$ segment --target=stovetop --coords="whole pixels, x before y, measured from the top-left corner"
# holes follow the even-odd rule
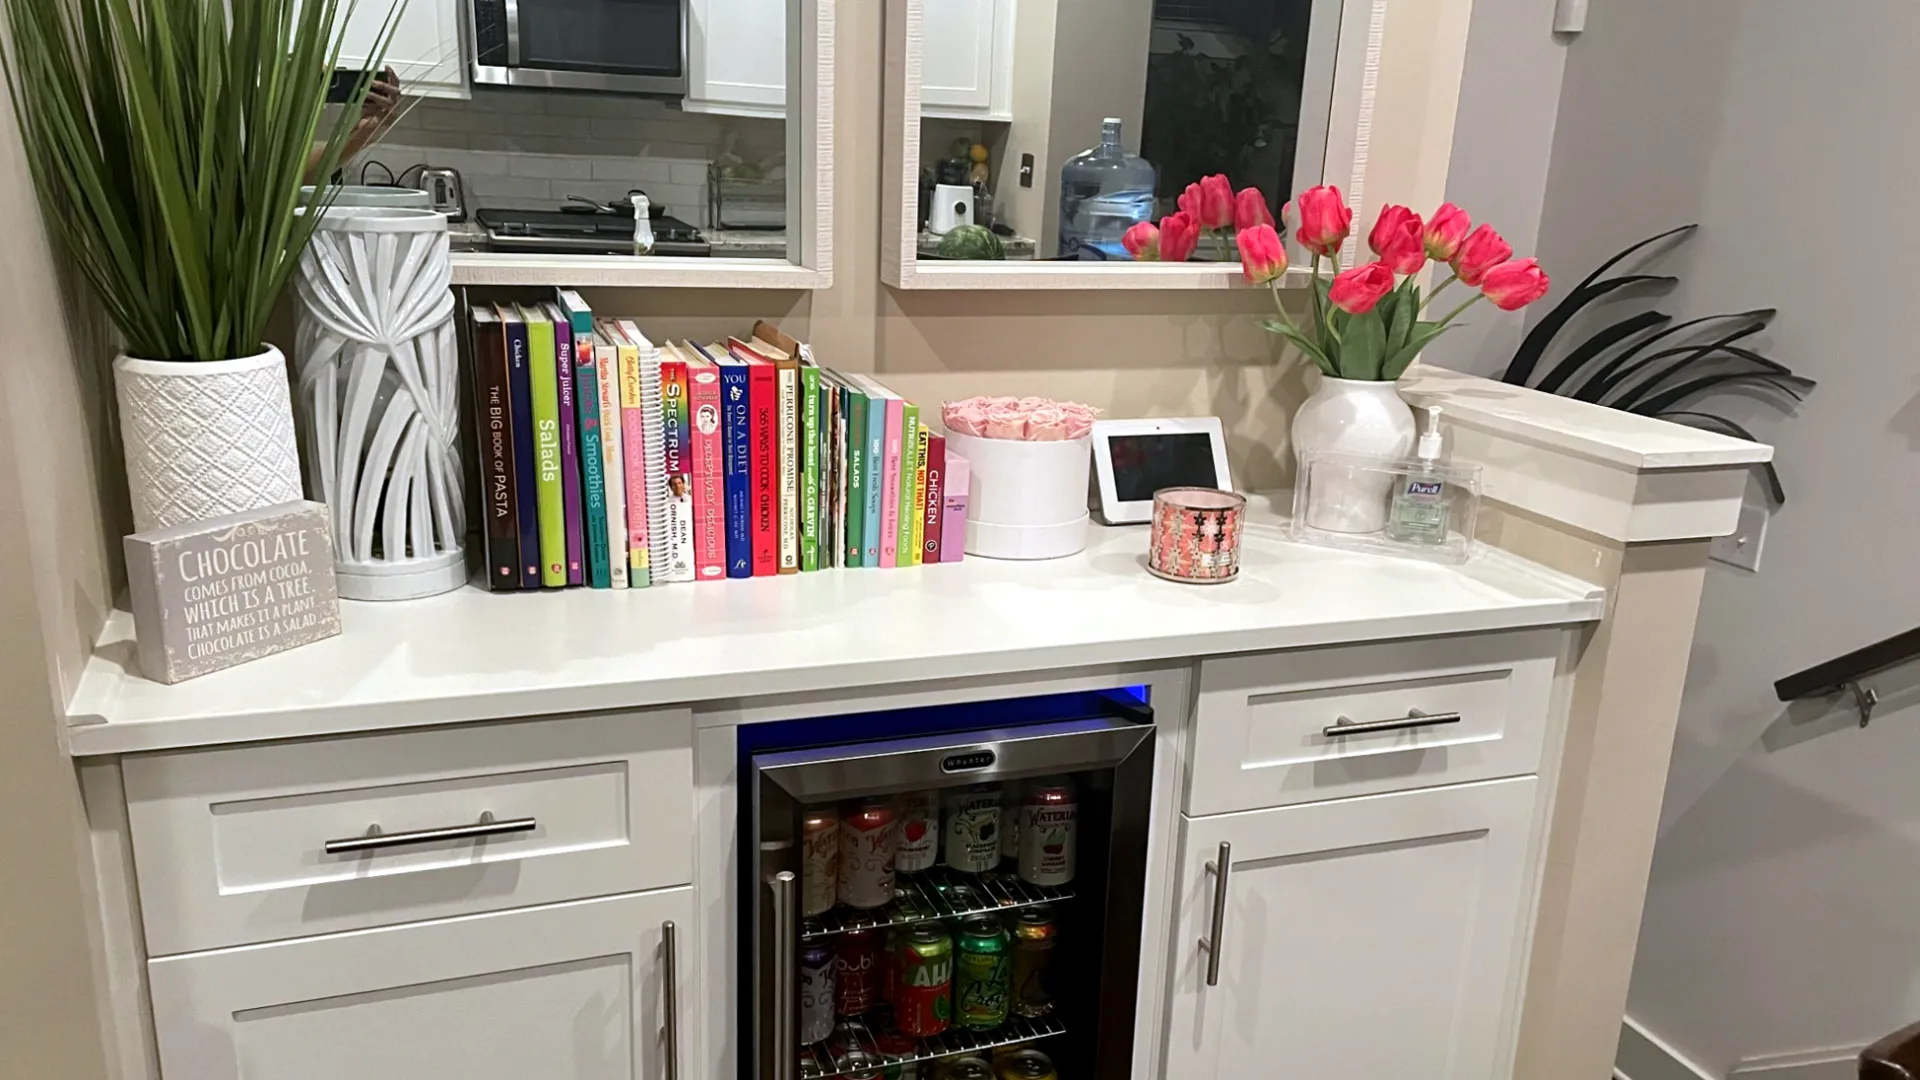
[[[628,254],[632,251],[633,218],[609,211],[585,212],[483,208],[475,216],[488,232],[492,251]],[[710,255],[710,245],[695,226],[669,216],[660,216],[650,221],[655,240],[655,255],[698,257]]]

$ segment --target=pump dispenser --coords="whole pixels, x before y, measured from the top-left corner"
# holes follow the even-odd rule
[[[1452,493],[1440,470],[1442,439],[1439,425],[1441,410],[1439,404],[1426,407],[1427,427],[1418,440],[1416,464],[1397,476],[1386,532],[1394,540],[1410,544],[1441,545],[1447,540]]]

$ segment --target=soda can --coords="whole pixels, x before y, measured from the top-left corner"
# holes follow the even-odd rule
[[[1045,1016],[1053,1011],[1049,967],[1058,931],[1051,910],[1044,904],[1020,910],[1012,931],[1012,968],[1011,1009],[1018,1016],[1030,1018]]]
[[[883,1067],[880,1059],[862,1050],[852,1050],[836,1062],[840,1080],[883,1080]]]
[[[1022,812],[1021,787],[1016,784],[1008,784],[1003,789],[1001,806],[999,862],[1003,864],[1017,861],[1019,854],[1019,829]]]
[[[993,1069],[986,1059],[975,1056],[966,1056],[949,1060],[937,1075],[938,1080],[995,1080]]]
[[[838,898],[841,903],[861,910],[884,907],[894,899],[894,859],[897,834],[895,810],[888,800],[863,800],[843,815],[840,824],[840,841]]]
[[[896,1031],[883,1031],[874,1035],[875,1048],[884,1059],[912,1058],[919,1052],[916,1042],[912,1037]],[[910,1060],[903,1062],[888,1062],[883,1069],[883,1080],[919,1080],[919,1065],[917,1061]]]
[[[884,936],[882,959],[882,1000],[891,1007],[897,998],[899,968],[896,959],[897,952],[903,931],[897,927],[886,929]]]
[[[835,1007],[840,1016],[859,1016],[876,1006],[880,990],[880,969],[882,961],[881,939],[878,931],[870,929],[850,930],[839,935],[836,943],[834,961]]]
[[[827,939],[817,939],[803,944],[799,958],[800,1024],[799,1039],[802,1044],[809,1045],[826,1040],[833,1033],[835,1012],[835,958],[833,946]]]
[[[944,835],[944,861],[949,868],[966,873],[981,873],[994,869],[999,861],[1000,794],[997,784],[979,784],[952,793],[947,799]]]
[[[1063,780],[1051,782],[1037,782],[1029,790],[1023,804],[1019,852],[1019,877],[1038,886],[1063,886],[1073,881],[1076,865],[1077,802],[1073,789]]]
[[[956,947],[957,953],[954,978],[954,1024],[969,1030],[988,1030],[1000,1027],[1007,1021],[1010,1009],[1011,967],[1008,935],[997,915],[983,914],[967,918],[962,924]]]
[[[1048,1056],[1036,1049],[1022,1049],[1003,1057],[996,1055],[994,1063],[998,1080],[1058,1080],[1058,1074]]]
[[[836,903],[839,874],[840,821],[837,810],[832,807],[807,808],[803,813],[802,915],[808,917],[816,916],[829,910]]]
[[[900,1031],[916,1038],[930,1038],[947,1030],[952,1020],[952,988],[954,968],[954,947],[952,938],[938,922],[925,922],[914,925],[903,936],[894,953],[894,969],[897,973],[897,993],[894,1003],[894,1021]]]
[[[930,792],[917,792],[900,796],[899,802],[899,834],[896,849],[895,867],[898,872],[913,873],[930,869],[937,863],[939,840],[939,815],[934,795]]]

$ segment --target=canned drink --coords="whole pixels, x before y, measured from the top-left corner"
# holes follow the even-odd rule
[[[972,1030],[991,1030],[1007,1022],[1010,1009],[1011,965],[1008,935],[997,916],[986,914],[969,917],[962,924],[956,947],[957,955],[954,979],[954,1024]]]
[[[993,1069],[987,1060],[974,1056],[965,1056],[948,1061],[938,1074],[938,1080],[995,1080]]]
[[[882,1000],[890,1006],[896,1001],[898,985],[898,967],[896,956],[902,934],[901,930],[896,927],[887,929],[884,936],[881,971],[882,988],[881,992]]]
[[[838,811],[832,807],[808,808],[803,814],[802,914],[808,917],[817,916],[832,908],[837,898],[839,874],[840,822]]]
[[[1041,1051],[1033,1049],[1022,1049],[1003,1057],[995,1056],[995,1067],[998,1080],[1058,1080],[1058,1075],[1050,1059]]]
[[[1061,781],[1035,783],[1029,790],[1023,805],[1020,840],[1019,877],[1033,884],[1043,886],[1064,886],[1072,881],[1076,867],[1077,801],[1071,785]]]
[[[1001,807],[999,860],[1001,864],[1017,861],[1020,851],[1018,840],[1022,806],[1021,791],[1018,785],[1009,784],[1003,788]]]
[[[969,873],[981,873],[994,869],[999,861],[1000,792],[996,784],[979,784],[954,793],[947,798],[944,834],[944,861],[951,869]]]
[[[898,872],[913,873],[931,869],[937,861],[939,842],[939,815],[934,795],[930,792],[918,792],[901,796],[899,802],[899,831],[895,857],[895,867]]]
[[[840,826],[838,897],[841,903],[860,909],[875,909],[890,903],[894,897],[894,859],[897,834],[895,808],[886,800],[865,800],[843,815]]]
[[[880,1059],[861,1050],[852,1050],[835,1063],[840,1070],[838,1074],[840,1080],[883,1080],[883,1067]]]
[[[1011,1010],[1018,1016],[1032,1018],[1048,1015],[1054,1008],[1049,968],[1058,932],[1056,921],[1046,904],[1020,910],[1012,932]]]
[[[883,1058],[913,1057],[918,1050],[914,1038],[898,1032],[888,1031],[877,1033],[874,1037],[875,1048]],[[918,1062],[912,1060],[904,1062],[890,1062],[884,1066],[883,1080],[918,1080],[919,1073]]]
[[[839,935],[836,944],[834,961],[835,1009],[842,1016],[857,1016],[869,1011],[876,1005],[880,989],[881,941],[878,931],[870,929],[848,931]]]
[[[835,1011],[835,958],[833,946],[828,940],[815,940],[803,944],[799,959],[800,1028],[799,1039],[802,1044],[814,1044],[827,1039],[833,1034]]]
[[[947,1030],[952,1020],[952,988],[954,969],[954,946],[952,938],[938,922],[924,922],[914,926],[904,934],[894,954],[894,969],[897,973],[897,993],[894,1003],[894,1021],[900,1032],[916,1038],[930,1038]]]

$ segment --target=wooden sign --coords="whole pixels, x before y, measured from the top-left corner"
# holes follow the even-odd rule
[[[171,684],[339,634],[341,630],[327,507],[317,502],[296,501],[124,538],[139,662],[146,677]]]

